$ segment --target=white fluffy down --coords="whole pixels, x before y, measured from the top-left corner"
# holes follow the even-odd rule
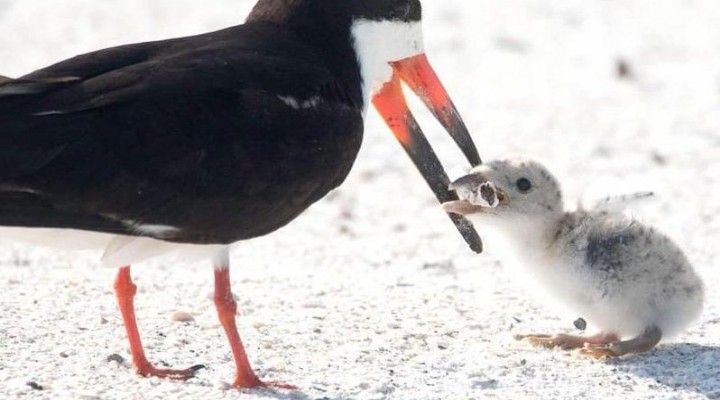
[[[699,316],[703,306],[704,291],[702,281],[680,248],[664,234],[600,203],[594,209],[571,211],[539,209],[535,206],[561,200],[556,197],[559,185],[551,175],[538,173],[533,176],[544,179],[536,182],[535,194],[526,196],[517,192],[511,194],[511,203],[507,209],[502,206],[471,215],[471,218],[486,242],[486,246],[508,266],[516,270],[513,276],[522,277],[541,301],[550,298],[575,316],[584,318],[597,331],[617,334],[625,339],[639,335],[646,329],[654,326],[660,328],[664,338],[677,335]],[[518,171],[498,167],[492,172],[500,182]],[[514,189],[497,185],[504,190]]]
[[[584,318],[597,331],[616,333],[624,338],[634,337],[642,333],[647,327],[658,326],[666,339],[677,335],[699,316],[702,309],[704,295],[702,282],[680,250],[666,236],[645,227],[643,236],[648,237],[652,244],[640,244],[632,249],[635,256],[628,259],[623,270],[610,270],[594,269],[587,261],[587,234],[602,232],[609,236],[619,231],[639,230],[640,226],[623,217],[609,221],[607,216],[588,214],[576,229],[548,246],[542,242],[529,239],[534,228],[530,225],[518,230],[527,240],[513,240],[498,231],[489,231],[485,237],[495,243],[504,242],[498,255],[507,254],[505,261],[508,266],[520,272],[512,275],[529,279],[528,283],[541,298],[546,299],[548,295],[558,305],[575,316]]]

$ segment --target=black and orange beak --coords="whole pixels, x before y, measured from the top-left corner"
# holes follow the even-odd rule
[[[374,105],[419,170],[438,199],[442,203],[458,199],[455,193],[448,190],[450,181],[439,160],[409,109],[401,87],[401,80],[405,82],[423,101],[455,141],[472,166],[481,165],[481,160],[467,129],[449,96],[429,63],[424,53],[391,64],[394,71],[393,76],[372,99]],[[471,223],[458,214],[449,214],[452,220],[473,251],[480,253],[482,249],[482,242]]]

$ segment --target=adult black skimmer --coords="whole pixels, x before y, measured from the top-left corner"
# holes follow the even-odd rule
[[[236,305],[230,290],[228,244],[266,234],[287,224],[317,200],[342,183],[351,168],[361,145],[365,112],[371,100],[441,201],[457,199],[447,189],[449,180],[406,105],[401,88],[401,80],[423,99],[474,166],[481,161],[463,122],[424,55],[419,0],[259,0],[244,25],[196,36],[116,47],[78,56],[16,79],[0,79],[0,225],[13,227],[13,234],[46,234],[48,228],[69,230],[84,235],[87,245],[102,245],[105,249],[104,262],[120,268],[115,285],[118,300],[129,338],[134,367],[140,375],[186,379],[196,371],[157,369],[145,358],[135,319],[133,301],[136,290],[130,276],[130,264],[178,248],[212,256],[215,269],[215,302],[221,322],[227,334],[237,366],[236,388],[266,385],[252,371],[235,325]],[[480,238],[466,220],[454,215],[453,220],[474,249],[481,249]]]

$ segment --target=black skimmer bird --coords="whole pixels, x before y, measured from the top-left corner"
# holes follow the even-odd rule
[[[215,269],[215,303],[237,364],[236,388],[266,386],[251,369],[235,325],[236,305],[230,289],[228,244],[275,232],[344,181],[353,164],[362,142],[365,111],[372,102],[442,202],[457,198],[447,189],[449,180],[406,105],[401,86],[402,80],[425,101],[474,166],[481,160],[463,122],[424,54],[419,0],[259,0],[245,24],[202,35],[115,47],[75,57],[15,79],[0,79],[0,223],[16,237],[43,236],[59,242],[72,235],[66,231],[53,237],[49,229],[69,230],[88,245],[105,247],[104,263],[120,268],[114,287],[129,338],[134,367],[140,375],[185,379],[193,376],[194,369],[179,370],[157,369],[145,356],[135,320],[133,301],[136,290],[130,274],[130,265],[160,253],[181,249],[212,257]],[[481,241],[469,223],[457,215],[452,218],[474,250],[480,251]]]

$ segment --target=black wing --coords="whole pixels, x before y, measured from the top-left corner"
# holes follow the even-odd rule
[[[246,25],[195,37],[124,46],[79,56],[15,80],[0,83],[0,215],[0,225],[74,228],[116,233],[141,234],[143,225],[167,225],[178,229],[160,239],[198,243],[224,243],[267,233],[285,224],[342,181],[350,169],[361,140],[362,117],[357,94],[341,86],[314,54],[291,34],[270,26]],[[290,108],[283,98],[311,101],[323,98],[313,114]]]

